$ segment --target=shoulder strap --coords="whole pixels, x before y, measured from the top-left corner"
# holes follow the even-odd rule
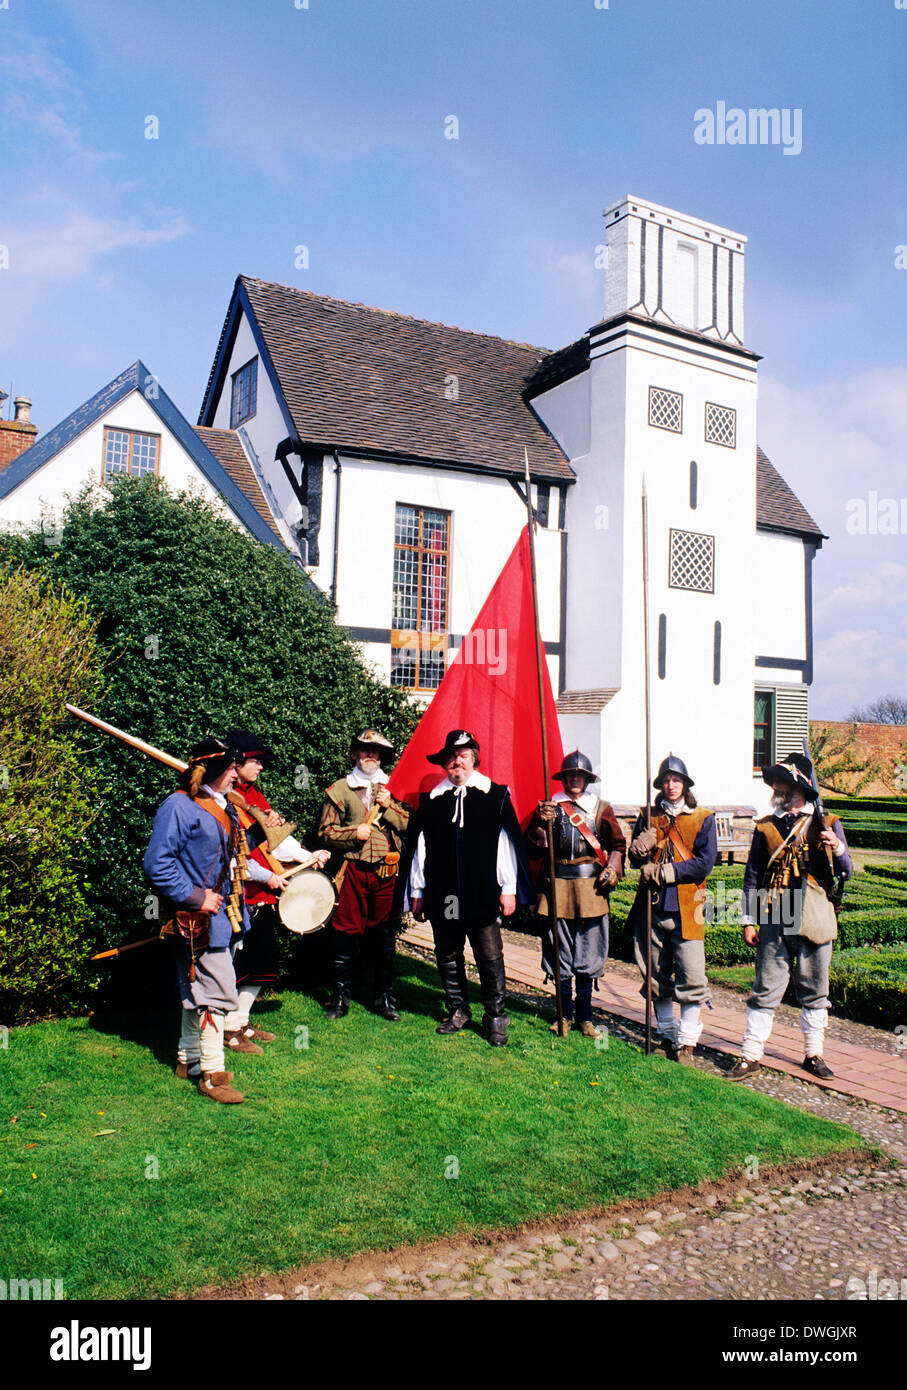
[[[232,827],[228,817],[212,798],[198,796],[191,799],[202,809],[208,812],[218,823],[229,839],[232,833]],[[187,792],[179,789],[178,794],[189,796]]]
[[[606,867],[607,861],[599,841],[595,835],[589,828],[582,814],[581,809],[573,800],[568,800],[560,804],[565,807],[568,805],[574,808],[573,811],[565,810],[567,818],[571,825],[580,833],[590,846],[602,867]]]

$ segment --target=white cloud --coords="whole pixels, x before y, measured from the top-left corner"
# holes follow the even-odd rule
[[[152,226],[138,218],[124,219],[91,212],[73,202],[57,190],[44,189],[32,201],[33,214],[21,223],[1,226],[0,236],[9,249],[9,270],[5,273],[13,279],[20,277],[50,280],[85,275],[112,253],[130,248],[145,248],[170,242],[189,233],[189,224],[181,216],[172,216]]]
[[[796,391],[768,377],[760,383],[759,438],[764,449],[828,537],[814,564],[815,678],[812,694],[813,710],[828,717],[845,717],[850,708],[890,691],[907,692],[907,539],[906,535],[850,534],[846,528],[856,498],[870,508],[870,492],[880,498],[907,498],[907,368],[893,367],[868,370]]]

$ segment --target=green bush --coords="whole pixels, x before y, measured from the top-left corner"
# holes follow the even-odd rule
[[[26,1021],[71,1003],[88,984],[82,939],[90,919],[83,869],[98,812],[94,776],[79,757],[83,730],[73,728],[63,708],[64,701],[93,700],[101,683],[92,621],[85,604],[39,574],[8,565],[0,568],[0,965],[0,1019],[6,1024]]]
[[[257,731],[273,745],[277,760],[261,780],[269,800],[283,815],[299,822],[301,836],[317,821],[324,786],[348,768],[348,739],[357,728],[374,723],[401,747],[414,728],[419,712],[405,697],[368,674],[353,643],[336,623],[334,609],[298,566],[274,547],[258,544],[198,496],[172,496],[157,478],[118,480],[109,503],[101,508],[86,493],[68,508],[59,545],[50,555],[40,542],[16,542],[17,553],[81,594],[99,616],[97,642],[107,661],[106,689],[90,712],[181,759],[202,736],[241,726]],[[175,773],[102,733],[92,731],[86,760],[104,787],[97,823],[87,845],[86,894],[94,919],[85,940],[86,953],[155,930],[141,864],[156,807],[175,787]],[[139,971],[152,968],[152,951],[133,953],[144,958]]]

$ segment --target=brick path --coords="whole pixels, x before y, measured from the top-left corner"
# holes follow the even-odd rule
[[[824,1082],[802,1071],[803,1037],[801,1030],[777,1019],[763,1058],[763,1067],[788,1073],[819,1087],[907,1113],[907,1069],[904,1054],[889,1054],[827,1036],[824,1055],[835,1076]],[[600,982],[595,1001],[603,1012],[644,1025],[644,1004],[637,979],[626,979],[609,969]],[[741,1012],[716,1004],[705,1012],[705,1025],[700,1042],[702,1046],[738,1056],[744,1027]],[[538,945],[522,947],[509,940],[504,944],[507,978],[517,987],[528,987],[553,995],[553,985],[545,983],[540,966]],[[402,935],[402,940],[417,949],[433,952],[433,941],[429,925],[417,924]],[[466,959],[473,964],[473,956],[467,943]]]

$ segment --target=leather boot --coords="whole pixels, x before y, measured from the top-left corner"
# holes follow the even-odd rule
[[[468,1004],[466,971],[464,958],[455,954],[447,956],[436,956],[437,963],[443,986],[449,1013],[436,1030],[439,1034],[446,1035],[458,1032],[472,1020]]]
[[[486,1017],[494,1018],[503,1016],[505,1011],[505,988],[506,982],[503,952],[499,928],[494,924],[470,932],[470,937],[480,978],[481,991]]]
[[[502,1046],[507,1044],[507,1030],[509,1022],[509,1016],[505,1015],[497,1016],[490,1016],[486,1014],[483,1019],[482,1027],[484,1036],[491,1046]]]
[[[242,1102],[245,1097],[230,1085],[232,1074],[224,1071],[202,1073],[198,1082],[199,1093],[221,1103],[234,1104]]]
[[[397,1010],[395,1006],[395,1002],[391,994],[386,992],[377,998],[374,1002],[373,1009],[376,1014],[388,1021],[400,1021],[401,1015]]]
[[[347,986],[338,984],[331,999],[325,1009],[326,1018],[332,1020],[338,1020],[348,1015],[350,1003],[350,993]]]
[[[361,938],[351,933],[334,931],[334,958],[333,962],[334,984],[334,993],[325,1010],[326,1018],[333,1020],[340,1019],[348,1015],[352,988],[352,981],[355,963],[359,957],[361,946]]]

